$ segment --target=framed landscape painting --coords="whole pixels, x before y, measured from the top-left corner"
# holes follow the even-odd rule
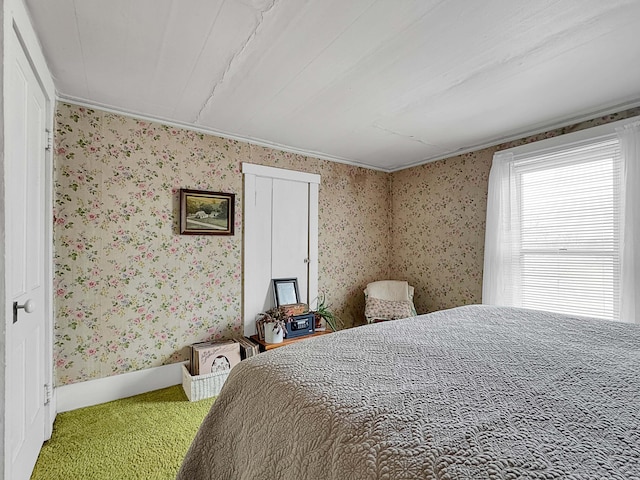
[[[186,189],[180,189],[180,234],[203,235],[234,235],[234,212],[235,194]]]

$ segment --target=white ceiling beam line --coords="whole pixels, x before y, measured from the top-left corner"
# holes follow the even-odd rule
[[[211,23],[205,39],[202,44],[199,50],[196,60],[193,64],[183,88],[177,98],[181,101],[184,97],[188,89],[188,86],[194,75],[197,66],[200,62],[203,57],[204,52],[208,41],[211,37],[213,31],[217,23],[220,16],[221,11],[224,6],[226,0],[221,0],[219,7],[216,12],[214,19]],[[175,107],[173,111],[175,115]]]
[[[229,60],[221,76],[212,86],[210,92],[196,116],[193,123],[196,124],[200,123],[201,118],[204,111],[207,110],[215,95],[219,85],[223,83],[228,73],[237,59],[241,58],[243,53],[256,36],[263,22],[266,15],[275,7],[277,0],[272,0],[270,5],[265,10],[260,13],[257,23],[253,30],[245,41],[238,50]]]

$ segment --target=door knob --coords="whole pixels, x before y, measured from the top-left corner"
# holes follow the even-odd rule
[[[33,300],[29,299],[22,305],[18,305],[16,301],[15,304],[15,308],[18,309],[24,309],[26,313],[32,313],[35,309],[35,303]]]
[[[16,323],[18,319],[18,310],[23,308],[26,313],[32,313],[35,309],[35,303],[33,300],[29,299],[23,304],[19,306],[18,302],[13,302],[13,323]]]

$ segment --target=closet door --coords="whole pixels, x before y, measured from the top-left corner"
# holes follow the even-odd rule
[[[243,168],[245,188],[244,197],[244,271],[243,306],[244,334],[248,336],[255,334],[255,316],[274,306],[272,283],[272,278],[297,278],[301,303],[311,303],[317,298],[318,265],[317,250],[319,175],[261,166],[244,163]]]
[[[272,278],[297,278],[301,303],[308,303],[309,227],[309,183],[277,179],[273,179],[272,189],[271,274]]]

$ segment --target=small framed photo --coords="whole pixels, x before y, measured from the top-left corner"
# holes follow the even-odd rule
[[[234,214],[235,194],[185,189],[180,189],[180,234],[195,235],[234,235]]]
[[[285,305],[295,304],[299,303],[299,296],[297,278],[290,278],[288,279],[273,279],[273,289],[276,308]]]

